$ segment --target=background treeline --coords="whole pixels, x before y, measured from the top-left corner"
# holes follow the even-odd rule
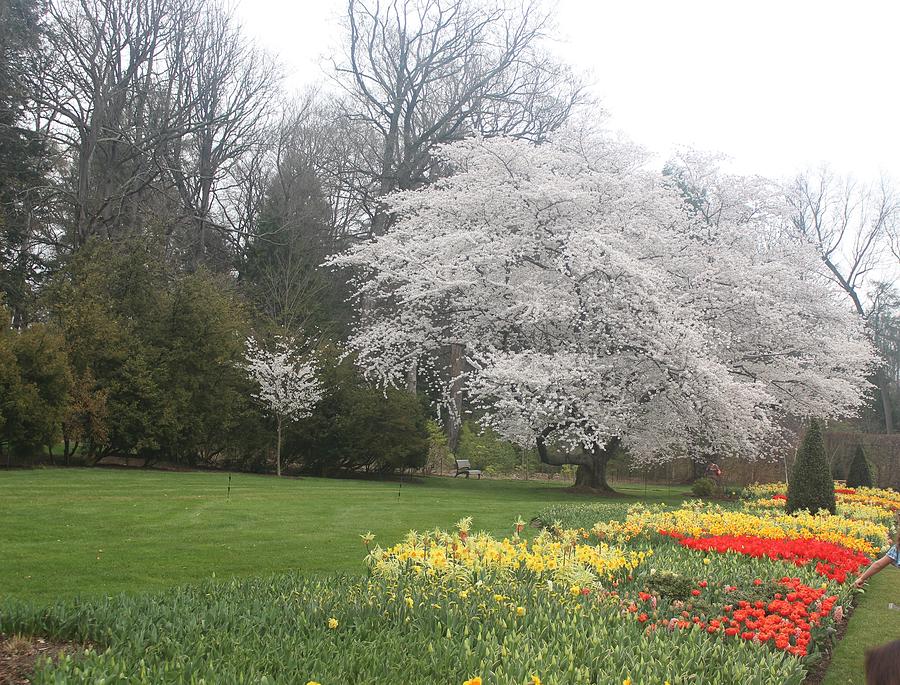
[[[311,417],[288,426],[283,461],[306,472],[373,471],[438,464],[456,454],[497,473],[538,467],[534,455],[479,431],[474,421],[456,425],[423,388],[413,364],[404,390],[381,391],[361,377],[340,346],[354,321],[344,276],[321,266],[328,256],[388,229],[391,219],[381,199],[391,191],[422,187],[447,172],[431,155],[432,147],[471,135],[510,135],[538,142],[583,111],[595,118],[599,110],[574,72],[545,49],[553,22],[537,4],[436,0],[348,1],[342,45],[326,85],[295,96],[284,93],[279,63],[246,36],[230,10],[215,0],[0,0],[0,457],[8,463],[41,459],[67,463],[122,459],[262,470],[271,468],[272,428],[239,367],[246,336],[290,335],[318,352],[326,394]],[[900,308],[894,289],[884,286],[865,315],[889,363],[875,380],[879,397],[857,428],[890,433],[900,393]],[[450,348],[431,373],[458,375]],[[461,392],[448,403],[458,417],[466,412]]]
[[[389,191],[419,187],[442,174],[428,152],[434,145],[478,132],[540,139],[563,123],[583,98],[580,81],[541,49],[549,18],[527,5],[514,8],[461,1],[410,5],[417,18],[401,27],[403,13],[374,3],[348,2],[344,53],[335,57],[333,80],[322,90],[289,97],[282,91],[280,65],[245,35],[229,9],[214,0],[0,0],[0,454],[4,462],[94,463],[115,459],[269,469],[273,432],[240,367],[246,336],[290,335],[318,353],[326,394],[312,416],[287,428],[284,462],[313,473],[423,466],[430,452],[447,442],[413,376],[407,389],[383,392],[362,379],[339,345],[352,321],[347,285],[321,264],[330,255],[388,227],[381,199]]]

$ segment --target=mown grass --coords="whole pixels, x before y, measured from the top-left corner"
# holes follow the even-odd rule
[[[417,483],[381,482],[308,478],[292,479],[240,474],[231,476],[231,495],[227,496],[227,473],[185,473],[100,469],[45,469],[0,472],[0,596],[45,602],[61,598],[154,590],[206,579],[214,574],[220,578],[293,571],[362,573],[364,550],[358,535],[371,529],[380,544],[396,543],[408,530],[450,526],[462,516],[474,516],[475,528],[498,534],[507,533],[517,515],[529,519],[549,504],[584,499],[565,492],[566,482],[426,478]],[[621,486],[621,502],[647,501],[679,504],[687,493],[681,488]]]
[[[84,607],[100,607],[100,596],[124,592],[145,597],[147,592],[217,579],[287,573],[294,577],[337,573],[362,574],[364,550],[358,534],[372,529],[381,545],[396,542],[410,529],[449,527],[462,516],[474,516],[475,527],[502,536],[510,531],[513,519],[552,512],[562,503],[589,503],[597,500],[565,492],[566,483],[433,478],[408,483],[314,479],[279,479],[264,476],[232,475],[231,494],[227,496],[227,473],[168,473],[148,471],[99,469],[45,469],[28,471],[0,471],[0,599],[29,602],[38,617],[41,607],[78,596],[94,598]],[[889,568],[870,582],[844,638],[838,646],[824,685],[863,685],[862,659],[866,648],[900,637],[900,611],[887,610],[887,603],[900,598],[900,572]],[[618,516],[633,502],[680,504],[688,493],[683,489],[618,485],[621,496],[602,500],[600,508],[609,516]]]
[[[888,603],[892,602],[896,605],[900,605],[900,570],[894,567],[889,567],[867,582],[866,593],[858,599],[858,604],[843,638],[837,645],[823,685],[865,685],[864,664],[864,654],[867,649],[894,640],[900,639],[900,610],[888,608]]]

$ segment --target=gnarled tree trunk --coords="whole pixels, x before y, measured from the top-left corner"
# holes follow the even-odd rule
[[[608,462],[612,459],[622,440],[618,436],[610,438],[604,445],[596,443],[589,450],[585,450],[580,454],[567,454],[560,456],[551,455],[547,449],[545,441],[555,427],[551,425],[542,435],[538,436],[536,443],[540,461],[547,464],[560,466],[568,464],[577,465],[576,480],[573,489],[581,491],[600,492],[614,492],[606,478],[606,470]]]
[[[603,446],[595,444],[590,450],[585,452],[587,459],[586,463],[580,463],[576,473],[575,488],[595,491],[614,492],[607,481],[606,474],[607,463],[613,458],[621,440],[617,437],[613,437]]]

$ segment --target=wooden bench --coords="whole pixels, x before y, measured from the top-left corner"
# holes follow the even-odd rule
[[[471,475],[475,475],[480,479],[482,474],[481,470],[472,469],[469,460],[455,460],[456,466],[456,472],[454,477],[464,474],[467,479]]]

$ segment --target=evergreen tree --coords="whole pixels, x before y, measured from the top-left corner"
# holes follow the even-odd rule
[[[846,481],[848,487],[852,488],[873,486],[873,479],[869,464],[862,445],[857,445],[853,459],[848,470]]]
[[[814,513],[822,509],[834,514],[836,509],[833,480],[826,457],[821,427],[817,420],[812,420],[797,454],[788,488],[787,511],[791,513],[804,509]]]
[[[38,220],[37,188],[43,185],[47,162],[45,158],[43,141],[29,125],[26,113],[32,98],[25,76],[29,68],[30,57],[40,40],[41,32],[38,3],[34,0],[0,0],[0,290],[11,310],[13,326],[21,329],[34,317],[28,312],[32,305],[34,284],[40,277],[43,270],[40,256],[32,249],[35,239],[34,233]]]

